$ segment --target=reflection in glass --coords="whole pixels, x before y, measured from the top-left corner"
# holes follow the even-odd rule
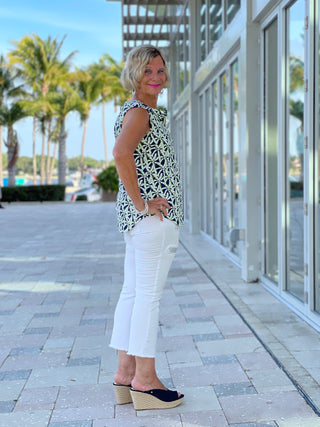
[[[206,10],[207,12],[206,0],[201,0],[200,17],[200,62],[202,62],[205,60],[207,52],[206,51]]]
[[[214,138],[214,186],[215,192],[214,190],[215,195],[214,212],[214,237],[219,243],[221,240],[219,230],[220,217],[219,212],[220,207],[219,186],[219,116],[218,93],[218,82],[216,81],[213,86],[213,106],[214,110],[213,114],[214,122],[213,126]]]
[[[226,12],[227,24],[230,24],[236,14],[240,8],[240,0],[227,0],[226,3]]]
[[[205,118],[205,104],[204,106],[205,98],[203,94],[199,98],[200,104],[200,118],[201,122],[200,131],[200,166],[201,164],[200,173],[200,208],[201,206],[200,213],[200,229],[205,232],[205,225],[206,197],[207,197],[206,192],[206,179],[205,181],[206,173],[206,161],[205,157],[206,145],[205,131],[206,127]]]
[[[239,104],[238,76],[238,60],[232,64],[232,78],[233,82],[232,99],[232,145],[233,163],[232,167],[233,179],[233,190],[232,213],[232,226],[239,229],[238,201],[239,197]],[[233,252],[239,255],[238,244],[232,248]]]
[[[189,138],[189,114],[187,110],[184,114],[184,141],[181,142],[184,146],[184,176],[183,180],[184,184],[184,202],[185,218],[188,222],[190,219],[189,197],[190,191],[189,172],[190,168],[191,150],[191,146]]]
[[[200,64],[204,61],[206,57],[215,44],[221,37],[224,30],[231,22],[239,10],[241,5],[241,0],[196,0],[196,4],[198,8],[200,33],[199,42],[199,60]]]
[[[185,70],[186,74],[185,79],[185,85],[189,84],[190,82],[190,42],[189,29],[189,25],[190,24],[186,23],[185,28],[185,34],[184,38],[185,42],[185,50],[186,54],[185,63]]]
[[[179,27],[179,31],[178,35],[179,39],[178,43],[179,43],[178,51],[179,57],[178,55],[179,61],[179,88],[180,94],[183,90],[185,85],[185,65],[184,44],[184,27],[185,26],[181,25]]]
[[[318,93],[318,112],[316,124],[318,129],[315,129],[315,134],[318,134],[318,148],[316,165],[315,169],[316,173],[314,182],[317,192],[315,195],[315,202],[316,209],[315,216],[316,220],[315,229],[317,233],[317,238],[315,243],[317,258],[317,270],[315,288],[315,310],[320,314],[320,238],[319,234],[320,226],[320,19],[319,22],[319,27],[318,50],[318,54],[316,57],[316,61],[318,62],[317,67],[319,75],[315,80],[316,89],[315,93]]]
[[[178,98],[180,94],[180,62],[178,59],[175,64],[175,84],[174,86],[175,90],[175,94],[176,98]],[[179,58],[179,37],[176,37],[175,41],[174,42],[177,58]]]
[[[292,294],[303,301],[304,291],[304,222],[303,199],[304,193],[303,154],[304,146],[303,142],[304,96],[304,0],[298,0],[286,10],[287,60],[287,135],[286,139],[287,159],[287,218],[288,222],[287,227],[287,240],[288,244],[287,257],[287,269],[288,273],[287,288]]]
[[[184,89],[190,80],[190,46],[189,23],[189,8],[187,7],[179,25],[172,27],[172,32],[177,35],[173,43],[174,43],[176,54],[177,60],[175,64],[176,71],[176,75],[175,77],[176,83],[175,87],[176,91],[176,98],[178,98],[180,94]]]
[[[264,232],[264,251],[265,255],[264,270],[265,277],[266,276],[278,284],[278,181],[278,101],[277,78],[278,58],[277,39],[278,41],[277,32],[278,24],[276,19],[264,30],[264,118],[264,133],[263,137],[264,151],[264,223],[265,227]]]
[[[221,37],[222,33],[222,17],[223,15],[222,0],[209,0],[209,50],[211,50],[215,42]]]
[[[222,116],[222,174],[223,184],[222,182],[223,194],[222,196],[223,200],[223,216],[222,220],[223,226],[223,245],[227,246],[229,242],[228,236],[229,228],[229,222],[228,207],[227,205],[229,197],[228,190],[228,182],[227,182],[229,174],[228,167],[229,152],[228,150],[227,119],[227,76],[225,72],[221,77],[222,97],[221,103],[222,111],[221,110]]]
[[[212,237],[213,231],[213,192],[213,173],[212,144],[212,117],[211,108],[210,89],[208,88],[205,93],[205,99],[206,129],[206,152],[205,156],[206,168],[206,224],[206,233]]]

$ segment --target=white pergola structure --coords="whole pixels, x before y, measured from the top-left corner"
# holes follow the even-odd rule
[[[124,59],[128,52],[137,45],[142,44],[151,44],[157,47],[165,50],[169,44],[171,36],[176,30],[177,21],[180,14],[179,9],[185,4],[185,0],[106,0],[109,1],[121,1],[122,5],[122,30],[123,52]]]

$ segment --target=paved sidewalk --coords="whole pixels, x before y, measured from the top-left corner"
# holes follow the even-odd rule
[[[113,203],[81,204],[13,204],[0,211],[0,427],[130,427],[206,427],[313,427],[320,426],[320,420],[230,304],[181,244],[171,270],[162,300],[159,332],[157,366],[160,377],[168,387],[174,387],[185,394],[185,400],[179,407],[166,411],[134,411],[132,404],[120,406],[115,404],[112,387],[113,374],[116,367],[116,352],[108,347],[112,326],[113,311],[121,288],[124,243],[116,229]],[[232,281],[233,268],[222,273]]]

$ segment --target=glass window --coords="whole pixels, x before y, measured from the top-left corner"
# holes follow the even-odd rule
[[[179,92],[181,93],[183,90],[185,86],[185,67],[184,46],[184,29],[183,25],[179,25],[178,42],[178,51],[179,57],[178,55],[179,61]]]
[[[229,164],[229,148],[227,130],[228,126],[227,105],[227,73],[225,72],[221,77],[221,87],[222,91],[221,106],[222,121],[221,125],[222,139],[222,175],[223,183],[222,181],[223,196],[222,194],[223,202],[223,219],[223,245],[228,246],[229,241],[228,237],[229,227],[229,219],[228,204],[229,196],[228,192]]]
[[[217,40],[219,40],[225,28],[229,25],[240,8],[241,4],[241,0],[202,0],[196,2],[198,9],[198,23],[199,27],[198,31],[199,35],[199,55],[198,59],[200,65],[206,58],[206,57],[212,49]]]
[[[238,210],[239,188],[239,96],[238,83],[239,79],[238,70],[238,60],[232,64],[232,83],[233,87],[232,94],[232,136],[232,151],[233,159],[232,166],[233,184],[232,182],[233,187],[232,191],[233,195],[232,202],[232,219],[233,227],[239,228],[239,215]],[[232,247],[233,252],[239,255],[237,244],[233,249]]]
[[[206,190],[206,155],[205,157],[206,149],[206,134],[205,97],[202,93],[199,100],[200,102],[200,162],[201,166],[200,173],[200,197],[201,201],[200,204],[201,208],[200,217],[201,218],[200,225],[201,230],[205,232],[206,220],[206,201],[207,195]]]
[[[186,54],[185,61],[185,75],[186,73],[185,80],[185,85],[189,84],[190,82],[190,40],[189,29],[189,25],[190,24],[186,23],[185,28],[185,33],[184,37],[185,45],[185,56]]]
[[[316,264],[317,268],[315,276],[315,310],[320,314],[320,237],[319,233],[320,227],[320,35],[320,21],[318,17],[319,26],[316,47],[319,53],[315,56],[317,61],[317,70],[318,76],[315,76],[315,93],[318,94],[318,102],[317,106],[318,112],[315,122],[316,127],[315,131],[316,139],[315,137],[316,151],[315,176],[314,182],[315,190],[315,225],[314,223],[316,240],[315,243],[316,252],[315,256]],[[317,14],[320,14],[319,9]]]
[[[213,173],[212,142],[212,114],[211,95],[209,87],[205,93],[205,99],[206,127],[207,131],[206,140],[206,191],[207,196],[206,201],[207,206],[206,207],[206,233],[211,236],[213,235],[213,185]]]
[[[278,66],[278,35],[277,37],[278,25],[277,20],[274,20],[264,31],[264,102],[263,109],[264,113],[263,118],[264,124],[263,128],[264,132],[263,136],[264,152],[264,238],[265,245],[264,250],[265,257],[264,264],[264,274],[278,284],[278,181],[278,93],[277,86],[278,76],[277,72]]]
[[[286,10],[286,74],[287,78],[286,91],[286,121],[287,125],[286,134],[286,162],[287,184],[287,201],[286,205],[287,211],[287,243],[288,247],[287,254],[287,290],[303,302],[304,296],[304,211],[303,207],[304,199],[304,174],[303,169],[304,163],[303,159],[304,147],[304,131],[303,127],[304,119],[304,6],[304,0],[298,0]]]
[[[206,38],[207,40],[206,33],[206,17],[207,11],[206,0],[202,0],[201,2],[200,15],[200,62],[203,62],[205,59],[207,54],[206,47]]]
[[[178,159],[180,172],[183,184],[184,198],[184,206],[185,220],[190,220],[189,198],[190,188],[189,179],[190,157],[189,129],[189,114],[187,109],[179,115],[175,121],[175,125],[173,129],[174,133],[174,138],[175,146],[177,147],[176,152]]]
[[[175,95],[177,99],[180,94],[188,84],[190,81],[190,52],[189,19],[189,8],[188,4],[187,4],[182,17],[181,16],[180,24],[176,26],[172,26],[171,30],[176,36],[174,42],[177,60],[175,65],[176,71],[175,79],[176,83],[175,87],[176,91]]]
[[[214,124],[213,122],[214,142],[214,189],[215,194],[214,209],[214,237],[217,241],[221,242],[220,231],[220,206],[219,177],[219,158],[220,154],[219,147],[219,101],[218,94],[219,96],[218,87],[218,82],[216,81],[213,85],[213,106],[214,110],[213,114]]]
[[[189,112],[187,109],[184,114],[184,125],[185,129],[184,136],[185,137],[183,142],[184,148],[184,174],[183,178],[184,186],[184,201],[185,219],[188,220],[190,219],[189,196],[190,191],[189,174],[191,154],[191,146],[189,138]]]
[[[199,145],[200,151],[200,175],[201,183],[200,187],[201,209],[201,230],[210,236],[214,235],[213,228],[214,189],[213,185],[214,183],[213,172],[214,168],[213,159],[213,123],[212,96],[211,87],[209,87],[199,96],[200,108],[200,135],[201,137]]]
[[[226,23],[227,25],[230,24],[230,23],[240,8],[240,0],[227,0],[226,5]]]
[[[222,33],[222,24],[223,26],[222,19],[223,15],[222,0],[209,0],[209,50],[211,50],[215,42],[221,37]]]
[[[177,35],[174,42],[177,59],[177,60],[174,65],[175,67],[175,86],[174,84],[175,94],[176,98],[178,98],[180,93],[180,68],[179,53],[179,38]]]

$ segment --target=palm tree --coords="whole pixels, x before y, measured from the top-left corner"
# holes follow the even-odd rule
[[[10,95],[15,91],[14,80],[15,76],[12,73],[7,64],[3,55],[0,55],[0,108],[2,108],[4,101],[6,96],[10,97]],[[3,183],[3,174],[2,153],[2,127],[0,123],[0,188]]]
[[[33,165],[34,185],[36,178],[36,168],[37,166],[35,161],[36,157],[35,146],[35,137],[36,125],[38,122],[42,138],[41,158],[40,175],[41,184],[43,184],[45,180],[45,161],[46,134],[49,140],[49,136],[50,122],[52,121],[53,113],[53,108],[49,100],[47,95],[43,96],[41,93],[37,96],[32,99],[26,99],[21,101],[22,106],[28,115],[33,117],[34,121],[33,138]],[[48,126],[48,133],[45,131]]]
[[[19,148],[19,143],[17,135],[13,127],[15,123],[26,116],[26,114],[19,103],[20,102],[15,102],[8,106],[2,106],[0,110],[0,125],[7,127],[7,140],[5,144],[8,150],[8,186],[15,186],[16,162],[18,158]]]
[[[67,132],[65,126],[67,117],[70,112],[75,111],[79,112],[80,116],[84,114],[86,110],[86,106],[79,96],[69,85],[59,91],[61,92],[51,93],[50,96],[50,100],[54,109],[54,113],[58,120],[58,124],[60,130],[58,138],[59,149],[58,156],[58,181],[60,185],[65,185],[65,179],[67,163],[66,148],[66,144]]]
[[[10,60],[10,64],[15,64],[32,90],[33,98],[40,109],[36,109],[35,117],[39,119],[41,124],[42,136],[41,173],[41,184],[44,180],[45,142],[46,128],[47,124],[51,119],[50,109],[45,99],[50,91],[56,90],[58,85],[68,76],[70,62],[76,52],[74,51],[61,62],[60,57],[61,49],[66,36],[65,35],[59,43],[57,39],[53,39],[49,36],[46,40],[42,40],[37,34],[24,36],[20,41],[12,41],[16,48],[8,54]],[[36,165],[36,160],[35,137],[33,137],[33,147],[34,169]],[[42,104],[42,111],[39,103]],[[35,179],[35,169],[34,171],[34,181]]]
[[[117,63],[110,55],[106,54],[101,57],[98,64],[95,66],[97,77],[100,82],[100,102],[102,105],[102,117],[103,133],[106,167],[109,163],[108,156],[106,129],[105,124],[106,120],[105,115],[105,104],[113,100],[115,106],[123,104],[128,98],[130,93],[124,89],[120,82],[120,78],[123,67],[123,62]]]
[[[56,160],[57,147],[58,147],[60,131],[60,126],[58,121],[55,117],[50,138],[52,143],[53,142],[54,143],[54,147],[53,152],[50,163],[48,177],[48,184],[52,183],[51,182],[53,170],[55,166]]]
[[[100,87],[101,84],[96,72],[96,64],[88,66],[85,70],[78,70],[77,75],[77,91],[84,104],[84,112],[81,116],[81,121],[84,125],[81,149],[80,165],[81,177],[82,178],[84,170],[84,151],[86,136],[87,128],[90,115],[91,106],[97,102],[99,98],[101,92]]]

